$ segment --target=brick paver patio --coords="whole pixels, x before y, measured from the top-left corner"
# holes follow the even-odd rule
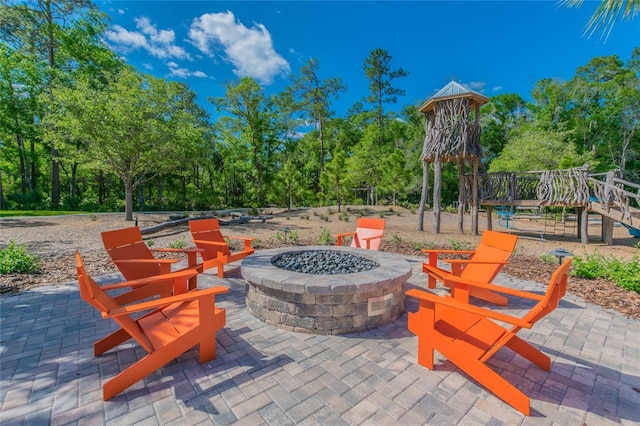
[[[238,267],[229,271],[228,278],[218,279],[213,272],[199,276],[200,288],[223,284],[232,290],[216,300],[227,312],[227,326],[217,334],[217,359],[200,366],[193,349],[108,402],[102,401],[101,383],[144,355],[144,350],[130,342],[94,359],[92,344],[115,327],[81,299],[75,282],[0,297],[0,425],[28,424],[154,424],[341,425],[476,424],[548,424],[567,425],[640,424],[640,323],[567,294],[560,307],[531,329],[519,333],[552,358],[552,372],[543,371],[504,348],[488,364],[530,396],[533,416],[526,418],[474,382],[442,357],[432,372],[416,364],[417,338],[407,330],[407,313],[394,322],[371,331],[341,336],[324,336],[289,332],[265,325],[247,313],[244,300],[245,287]],[[542,284],[518,280],[501,273],[495,281],[522,289],[544,291]],[[418,258],[408,258],[414,270],[409,286],[425,287],[426,278]],[[531,302],[512,299],[506,311],[517,315],[529,309]],[[99,282],[117,281],[119,276],[105,276]],[[416,311],[416,303],[409,299],[406,310]]]

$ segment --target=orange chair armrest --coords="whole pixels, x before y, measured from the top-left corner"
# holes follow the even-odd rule
[[[231,237],[230,235],[229,239],[236,239],[234,240],[244,241],[244,249],[245,251],[252,250],[251,243],[255,238],[255,237],[232,236]]]
[[[443,297],[422,290],[412,289],[405,292],[407,296],[418,298],[421,302],[433,303],[433,304],[445,306],[465,312],[487,318],[489,318],[525,328],[531,328],[533,323],[525,321],[520,318],[509,315],[484,308],[457,301],[457,300],[451,297]]]
[[[178,295],[162,298],[137,304],[124,306],[107,313],[106,312],[102,314],[102,318],[110,318],[123,315],[129,315],[133,313],[153,309],[172,304],[196,299],[210,295],[216,295],[225,293],[229,291],[229,289],[223,286],[219,286],[201,290],[196,290]]]
[[[336,238],[341,238],[347,236],[353,236],[357,233],[355,232],[349,232],[347,233],[343,233],[335,235]]]
[[[134,286],[151,284],[160,281],[168,280],[177,279],[184,277],[190,278],[202,272],[203,268],[201,264],[194,268],[187,268],[165,274],[161,274],[143,278],[128,281],[120,283],[124,286]]]
[[[224,242],[217,242],[201,240],[194,240],[194,243],[200,245],[206,245],[215,246],[228,247],[229,244]]]
[[[383,234],[381,234],[379,235],[367,237],[362,238],[362,240],[367,241],[367,240],[380,239],[383,237]]]
[[[159,248],[155,249],[149,249],[150,251],[155,252],[159,252],[178,253],[198,253],[204,251],[203,249],[193,248],[189,249],[169,248]]]
[[[429,254],[441,254],[439,253],[446,254],[474,254],[476,250],[458,250],[442,249],[444,250],[436,249],[424,249],[420,250],[424,253]]]
[[[447,263],[454,264],[499,264],[504,265],[509,264],[509,261],[499,261],[483,260],[461,259],[443,259],[442,261]]]
[[[145,282],[119,282],[121,283],[109,284],[101,285],[100,287],[101,289],[106,291],[111,290],[122,289],[120,288],[138,287],[145,286],[150,284],[149,282],[143,283]],[[158,280],[153,280],[156,281]]]
[[[120,263],[156,263],[172,264],[180,261],[180,259],[118,259],[116,260],[112,260],[112,262],[117,264]]]
[[[490,284],[484,283],[470,279],[451,275],[449,275],[443,279],[446,286],[447,283],[453,286],[460,284],[478,288],[481,288],[505,294],[539,301],[543,299],[545,295],[541,295],[524,291],[502,286],[495,284]]]

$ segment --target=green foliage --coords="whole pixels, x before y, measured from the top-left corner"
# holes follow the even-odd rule
[[[640,293],[640,259],[637,255],[627,261],[615,258],[614,255],[608,258],[596,252],[587,255],[583,258],[578,256],[574,258],[572,273],[573,275],[589,279],[600,278],[604,278],[612,281],[621,287],[630,290],[635,291]]]
[[[466,241],[459,241],[455,239],[451,238],[450,240],[449,238],[449,243],[451,246],[453,250],[472,250],[473,246],[470,242]]]
[[[21,273],[36,273],[40,268],[42,261],[37,257],[27,252],[24,245],[17,245],[14,240],[11,240],[8,246],[4,249],[0,249],[0,274]]]
[[[550,265],[555,265],[559,262],[558,261],[556,257],[547,253],[543,253],[539,255],[540,260],[544,263]]]
[[[435,249],[437,245],[432,241],[421,241],[413,243],[413,246],[415,250],[420,251],[423,249]]]
[[[381,211],[377,212],[377,213],[379,217],[379,218],[383,218],[385,217],[385,213],[384,211]]]
[[[320,245],[334,245],[335,243],[335,239],[331,234],[328,228],[323,228],[323,229],[320,235],[319,234],[318,243]]]
[[[396,245],[402,243],[403,240],[402,239],[398,233],[396,233],[392,236],[391,241],[391,243]]]
[[[180,240],[176,240],[169,243],[169,247],[175,249],[182,249],[186,248],[186,241],[183,239],[178,239]]]
[[[153,247],[155,243],[153,239],[149,239],[145,241],[146,245],[149,247]]]
[[[570,133],[566,131],[548,130],[537,127],[529,127],[524,129],[505,146],[498,157],[493,160],[489,168],[490,172],[504,171],[519,172],[534,170],[547,170],[564,169],[585,164],[589,159],[589,154],[579,156],[576,152],[575,145],[565,143]]]

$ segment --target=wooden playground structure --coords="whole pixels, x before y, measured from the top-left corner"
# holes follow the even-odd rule
[[[601,215],[603,243],[613,245],[613,228],[615,222],[619,222],[628,229],[632,236],[640,238],[640,184],[622,180],[616,170],[598,174],[590,173],[587,166],[558,170],[487,173],[481,161],[482,151],[480,144],[480,106],[488,102],[488,98],[452,81],[421,105],[420,110],[425,116],[425,139],[421,159],[423,166],[423,183],[422,194],[418,215],[418,230],[421,232],[429,187],[429,164],[433,165],[434,174],[433,201],[433,233],[440,233],[442,163],[457,163],[459,176],[458,221],[458,232],[464,232],[464,215],[468,206],[471,212],[473,234],[478,234],[478,218],[480,209],[483,205],[487,211],[487,229],[493,230],[492,212],[495,208],[499,225],[510,231],[517,231],[537,235],[542,241],[547,234],[575,235],[584,245],[589,243],[588,229],[589,211]],[[562,213],[546,212],[545,208],[554,208]],[[576,214],[568,214],[567,210],[575,209]]]

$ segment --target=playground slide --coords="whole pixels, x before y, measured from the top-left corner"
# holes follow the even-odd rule
[[[620,222],[620,224],[626,228],[629,232],[629,234],[635,238],[640,238],[640,229],[636,228],[633,227],[624,223]]]

